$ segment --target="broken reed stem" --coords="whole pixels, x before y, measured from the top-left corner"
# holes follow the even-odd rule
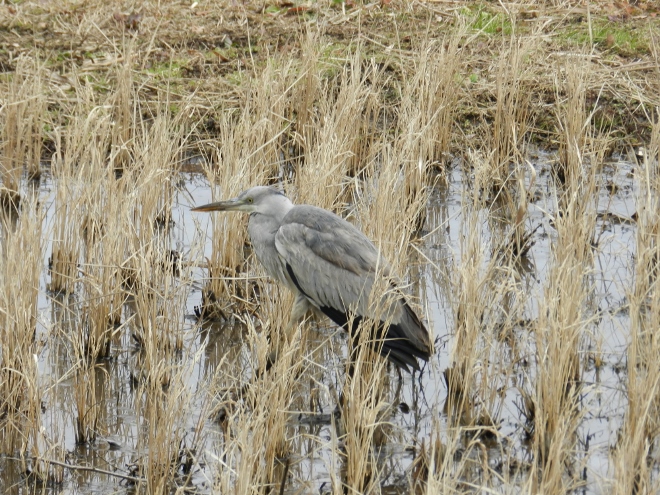
[[[119,473],[115,471],[111,471],[92,466],[75,465],[65,462],[61,462],[53,459],[41,457],[33,457],[31,462],[35,463],[40,462],[49,465],[53,465],[72,471],[91,472],[117,478],[131,482],[136,484],[143,483],[145,479]],[[22,459],[11,458],[7,457],[8,460],[20,460]]]

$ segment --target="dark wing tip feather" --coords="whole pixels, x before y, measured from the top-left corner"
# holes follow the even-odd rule
[[[399,325],[390,324],[385,331],[385,324],[381,322],[375,344],[380,346],[380,354],[390,360],[393,364],[406,371],[410,372],[410,368],[419,371],[420,369],[417,359],[428,361],[430,357],[430,353],[425,349],[420,349],[413,344],[405,335],[403,328]],[[337,309],[324,306],[320,308],[323,313],[345,330],[352,334],[357,328],[362,320],[361,316],[355,316],[351,322],[347,314]],[[351,323],[351,328],[348,328],[349,322]]]
[[[380,322],[377,334],[377,343],[382,342],[379,353],[403,370],[410,372],[410,368],[417,371],[421,370],[417,358],[426,361],[430,360],[430,348],[422,349],[415,345],[406,335],[405,329],[401,325],[391,324],[386,326],[384,322]],[[338,325],[351,334],[357,329],[363,318],[357,314],[351,319],[348,314],[341,310],[326,306],[321,306],[320,310]],[[406,303],[405,306],[416,327],[426,332],[426,329],[412,309]],[[306,295],[299,283],[291,266],[287,262],[286,269],[293,282],[301,293]]]

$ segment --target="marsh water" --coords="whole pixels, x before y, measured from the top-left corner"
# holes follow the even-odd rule
[[[37,195],[44,207],[43,233],[46,239],[38,305],[39,379],[43,391],[42,423],[72,466],[89,466],[130,476],[139,456],[152,455],[137,441],[145,419],[140,417],[135,390],[136,345],[126,330],[112,349],[111,358],[98,363],[95,369],[96,399],[101,412],[94,443],[76,443],[73,363],[68,347],[52,330],[58,326],[75,328],[83,324],[84,305],[78,294],[56,294],[49,292],[48,258],[52,249],[56,184],[46,172],[37,184],[25,185],[25,195]],[[590,350],[603,361],[597,365],[586,356],[581,394],[584,416],[577,434],[575,458],[588,493],[602,493],[604,481],[611,475],[610,448],[615,444],[627,405],[625,367],[629,323],[625,300],[632,284],[635,239],[636,183],[634,162],[621,155],[604,165],[600,182],[593,276],[598,317]],[[447,172],[447,180],[434,188],[426,208],[426,222],[411,254],[412,289],[418,295],[436,342],[436,355],[421,375],[403,374],[400,393],[386,420],[390,433],[379,449],[378,460],[382,461],[380,483],[385,493],[406,493],[410,487],[411,466],[424,440],[428,446],[433,428],[443,429],[449,421],[444,406],[448,394],[442,372],[452,366],[455,324],[450,271],[461,262],[464,227],[465,196],[470,194],[470,169],[456,161]],[[182,312],[184,333],[182,359],[188,363],[187,385],[193,401],[201,401],[187,418],[186,430],[190,435],[203,424],[203,438],[187,489],[203,493],[213,493],[223,446],[221,427],[215,416],[206,417],[198,390],[203,389],[226,354],[241,353],[245,328],[235,319],[202,322],[195,316],[206,274],[202,256],[190,261],[191,245],[202,246],[205,258],[212,252],[210,216],[191,213],[189,208],[212,201],[216,197],[204,174],[195,170],[180,173],[169,232],[171,249],[181,254],[182,268],[193,275]],[[331,471],[339,469],[331,439],[336,437],[333,412],[340,373],[328,373],[314,411],[291,413],[290,424],[301,438],[293,460],[285,493],[327,493],[335,477]],[[495,427],[497,434],[483,443],[489,466],[496,471],[513,459],[523,466],[530,458],[520,392],[533,377],[533,371],[523,363],[534,360],[534,339],[521,321],[515,333],[518,363],[507,363],[515,370],[511,381],[504,384]],[[526,225],[534,242],[519,270],[521,284],[529,294],[524,321],[534,321],[546,278],[555,231],[552,225],[556,195],[549,171],[555,154],[537,150],[528,156],[538,175],[535,195],[531,198]],[[0,459],[0,492],[9,494],[34,493],[132,493],[130,481],[97,471],[65,470],[62,484],[38,485],[26,474],[30,465],[8,456]],[[322,355],[327,368],[341,369],[346,352],[346,337],[327,323],[313,329],[326,348]],[[473,480],[466,479],[466,485],[482,486],[483,469],[475,467]],[[489,236],[489,211],[482,211],[484,239]],[[130,304],[123,311],[124,328],[130,329]],[[504,341],[496,355],[513,359]],[[485,254],[483,263],[488,263],[492,253]],[[454,455],[459,463],[460,449]]]

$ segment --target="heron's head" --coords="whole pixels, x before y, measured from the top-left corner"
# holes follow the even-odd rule
[[[275,188],[266,186],[258,186],[249,189],[241,193],[235,198],[228,200],[216,202],[194,208],[190,211],[208,212],[215,211],[237,211],[251,213],[271,214],[284,209],[289,209],[291,205],[290,200]]]

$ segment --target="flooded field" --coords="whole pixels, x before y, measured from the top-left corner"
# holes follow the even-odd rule
[[[218,5],[144,3],[143,11],[120,12],[94,1],[74,8],[47,1],[48,8],[20,2],[0,10],[0,64],[0,492],[19,495],[36,493],[215,494],[660,493],[658,443],[660,432],[660,292],[657,287],[660,253],[660,85],[655,6],[643,0],[626,9],[580,3],[454,5],[450,2],[393,2],[222,3]],[[293,295],[269,278],[254,256],[244,214],[191,212],[193,208],[265,183],[281,188],[294,203],[316,205],[340,215],[365,233],[388,261],[410,304],[430,329],[436,350],[420,372],[404,373],[361,344],[352,352],[347,334],[325,318],[310,318],[287,333]]]
[[[244,312],[206,321],[196,317],[208,274],[205,267],[214,250],[211,218],[190,212],[190,207],[212,201],[216,194],[203,173],[181,172],[175,175],[171,225],[160,233],[159,245],[176,253],[177,273],[172,273],[172,298],[161,301],[180,342],[165,373],[174,375],[179,387],[172,423],[145,414],[148,389],[140,375],[146,350],[137,336],[142,335],[137,298],[127,289],[121,310],[121,323],[114,327],[110,355],[90,365],[84,377],[77,368],[74,335],[87,325],[87,302],[79,289],[68,295],[48,290],[51,278],[48,268],[55,238],[57,182],[47,170],[39,182],[25,184],[24,198],[41,204],[44,243],[38,291],[36,375],[42,395],[41,427],[48,433],[43,456],[78,467],[61,472],[61,483],[40,485],[29,472],[38,468],[37,461],[6,457],[0,460],[3,493],[55,492],[114,493],[133,490],[140,477],[137,465],[151,454],[149,422],[155,421],[176,436],[177,461],[175,482],[188,490],[209,494],[223,477],[232,477],[234,467],[227,465],[226,402],[232,400],[209,387],[215,380],[248,383],[260,343],[252,340],[263,323]],[[457,267],[476,261],[476,274],[487,274],[493,265],[504,266],[487,248],[492,244],[497,208],[472,209],[471,170],[456,161],[449,170],[447,182],[431,190],[425,211],[425,225],[400,266],[407,266],[411,291],[423,310],[438,350],[421,374],[399,376],[390,369],[385,395],[377,405],[372,451],[376,481],[384,492],[407,493],[414,482],[421,452],[440,440],[451,451],[439,466],[460,474],[465,488],[490,482],[494,488],[512,490],[525,484],[533,458],[527,404],[537,378],[537,340],[533,333],[552,266],[552,245],[556,240],[556,190],[549,178],[553,154],[536,151],[528,156],[537,177],[526,224],[532,234],[529,251],[509,275],[526,295],[521,302],[484,302],[474,374],[487,374],[487,387],[498,386],[491,403],[469,404],[486,417],[465,419],[450,409],[445,371],[451,367],[457,344],[455,308],[460,297],[453,292]],[[594,205],[595,225],[589,300],[583,303],[590,316],[580,346],[579,420],[570,457],[576,482],[588,493],[603,493],[602,485],[612,474],[611,447],[617,444],[627,407],[627,351],[631,337],[628,292],[634,281],[636,214],[640,191],[638,165],[622,157],[604,164]],[[343,385],[347,337],[327,320],[306,325],[306,363],[288,410],[282,412],[289,453],[275,462],[286,464],[285,493],[324,493],[345,477],[347,461],[337,397]],[[80,393],[86,393],[92,439],[80,443]],[[253,263],[245,275],[245,283],[270,284]],[[477,231],[481,242],[476,253],[465,252],[465,236]],[[19,226],[5,218],[3,240]],[[249,422],[251,405],[239,402],[240,414]],[[451,432],[461,426],[468,426],[459,436]],[[280,304],[276,297],[261,304]],[[263,311],[255,301],[255,312]]]

